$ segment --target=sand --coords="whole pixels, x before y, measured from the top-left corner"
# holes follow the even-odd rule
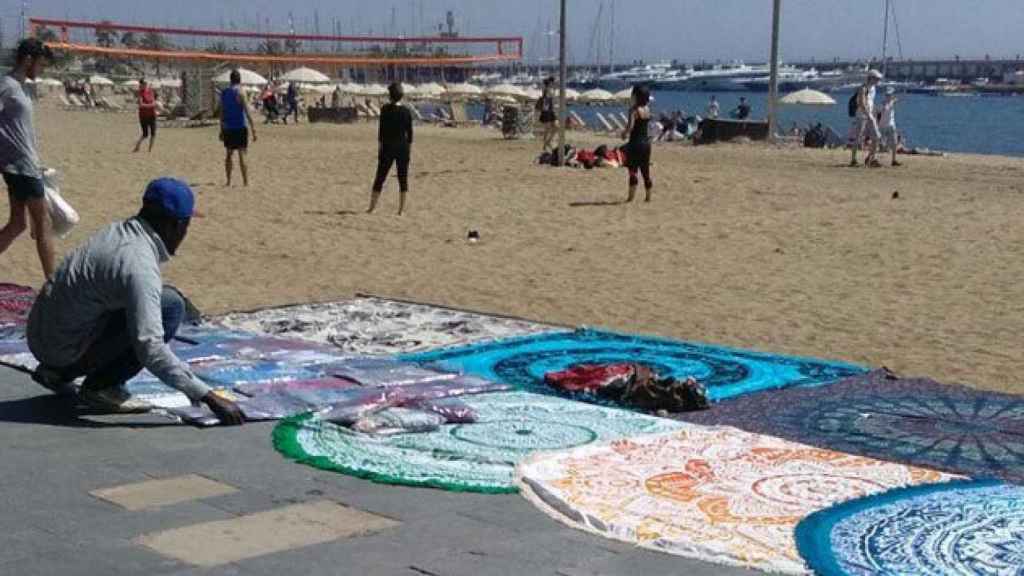
[[[132,215],[148,179],[173,174],[194,183],[206,218],[195,221],[185,245],[164,274],[209,314],[269,305],[338,299],[365,292],[522,316],[546,322],[591,325],[743,347],[845,360],[990,389],[1024,392],[1024,225],[1024,160],[994,157],[905,158],[902,169],[848,169],[845,153],[776,148],[762,145],[658,146],[654,153],[657,187],[653,204],[605,205],[625,197],[625,170],[560,170],[533,165],[537,141],[503,141],[491,130],[424,127],[417,131],[408,215],[396,218],[396,181],[390,180],[378,215],[363,215],[375,166],[374,125],[259,126],[260,139],[251,149],[252,187],[223,187],[222,149],[214,129],[161,128],[154,154],[129,154],[139,130],[132,113],[67,112],[42,105],[37,116],[44,162],[63,171],[65,196],[80,210],[84,222],[59,248],[66,251],[112,220]],[[39,284],[42,273],[27,235],[0,257],[0,280]],[[474,245],[465,241],[467,230],[478,229],[483,240]],[[613,143],[611,138],[590,136],[587,141]]]

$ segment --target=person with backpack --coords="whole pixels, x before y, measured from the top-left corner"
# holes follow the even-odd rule
[[[864,143],[866,138],[870,138],[871,143],[868,155],[865,159],[865,165],[871,167],[881,167],[876,157],[881,138],[875,113],[875,99],[877,86],[884,76],[876,70],[870,70],[864,84],[858,90],[851,101],[850,110],[853,111],[855,104],[856,130],[855,137],[852,148],[851,167],[859,166],[857,158],[858,151]]]
[[[542,152],[550,151],[556,132],[556,117],[554,106],[553,85],[554,81],[554,77],[549,77],[544,80],[542,94],[535,105],[536,109],[539,114],[539,120],[543,126],[543,145]]]

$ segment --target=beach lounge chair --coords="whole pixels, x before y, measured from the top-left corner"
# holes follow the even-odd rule
[[[373,103],[371,102],[366,105],[371,114],[370,115],[375,118],[379,117],[381,113],[379,108]]]
[[[569,115],[575,125],[580,127],[580,129],[589,129],[589,127],[585,121],[579,115],[576,111],[570,110]]]
[[[71,110],[81,108],[69,100],[67,94],[59,94],[59,98],[62,104],[62,107],[67,110]]]
[[[466,126],[474,124],[476,123],[469,118],[468,114],[465,107],[465,104],[461,102],[453,102],[450,104],[451,114],[451,121],[454,126]]]
[[[611,123],[608,120],[601,112],[595,112],[596,116],[599,122],[604,128],[607,132],[615,132],[616,130],[615,126]]]
[[[426,120],[418,108],[414,105],[410,104],[408,107],[415,120],[422,123]]]
[[[70,94],[66,97],[75,108],[81,109],[86,107],[84,103],[74,94]]]
[[[619,119],[622,121],[623,127],[627,126],[628,124],[628,118],[625,113],[624,113],[620,111],[618,114]]]
[[[104,97],[99,100],[105,105],[105,107],[109,110],[113,112],[119,112],[123,110],[123,107],[116,103],[109,97]]]
[[[621,131],[625,130],[626,124],[621,121],[614,113],[608,115],[608,117],[611,122],[615,127],[616,130]]]
[[[364,103],[356,102],[355,107],[359,115],[365,118],[373,118],[373,113]]]

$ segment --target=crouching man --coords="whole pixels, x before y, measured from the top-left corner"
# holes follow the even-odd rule
[[[194,402],[206,403],[225,425],[241,424],[243,419],[237,405],[212,393],[172,351],[168,344],[178,330],[185,313],[184,300],[178,292],[163,285],[159,267],[173,256],[186,236],[194,211],[194,196],[187,183],[165,177],[148,183],[140,212],[133,218],[107,226],[65,257],[52,279],[43,286],[30,314],[27,331],[28,346],[40,364],[33,376],[36,382],[57,392],[77,377],[86,377],[79,393],[81,401],[93,407],[114,412],[144,412],[149,406],[130,397],[123,385],[145,367],[166,384],[183,392]]]

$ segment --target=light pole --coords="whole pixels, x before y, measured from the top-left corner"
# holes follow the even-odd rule
[[[564,156],[565,140],[565,128],[567,115],[566,104],[566,88],[567,74],[566,51],[566,26],[567,0],[561,0],[560,5],[560,62],[559,83],[560,87],[559,98],[559,112],[558,116],[559,128],[557,157],[559,166],[563,166],[566,160]]]
[[[770,74],[768,102],[768,120],[769,140],[774,141],[775,137],[776,115],[778,96],[779,43],[780,25],[781,0],[774,0],[773,15],[771,51]]]

